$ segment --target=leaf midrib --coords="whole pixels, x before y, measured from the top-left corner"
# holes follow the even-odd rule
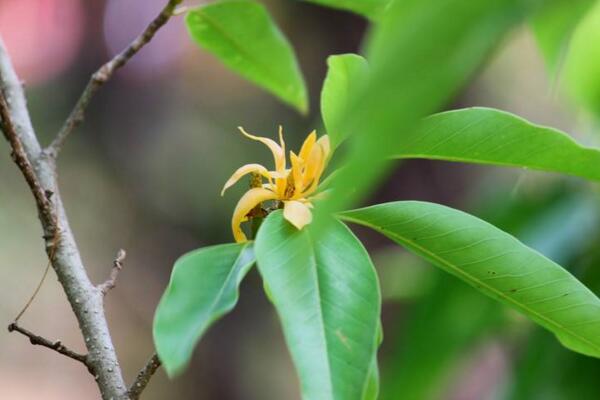
[[[250,52],[246,51],[243,45],[232,36],[219,24],[211,17],[208,14],[205,10],[200,9],[200,10],[195,11],[200,15],[217,31],[231,43],[234,48],[247,59],[265,71],[267,75],[277,78],[275,80],[278,86],[284,88],[287,84],[284,79],[282,79],[276,71],[271,69],[254,57]],[[270,88],[269,89],[279,93],[279,90]],[[296,76],[297,72],[298,71],[294,71]],[[293,100],[295,104],[297,100]]]
[[[360,225],[367,226],[388,236],[388,235],[415,248],[444,265],[451,270],[455,272],[466,280],[472,282],[493,293],[507,302],[549,324],[593,348],[600,353],[600,346],[579,335],[553,319],[546,316],[530,308],[526,305],[505,294],[505,293],[491,286],[462,270],[449,261],[439,256],[413,241],[403,236],[362,220],[344,215],[340,217],[347,221],[356,223]]]
[[[331,399],[335,399],[334,386],[332,376],[331,360],[329,355],[330,349],[325,326],[325,322],[323,314],[323,303],[321,293],[320,279],[319,278],[317,261],[316,252],[312,238],[308,230],[304,230],[307,238],[310,251],[310,261],[312,262],[315,282],[319,306],[318,311],[322,334],[326,350],[327,367],[328,371],[328,377]]]

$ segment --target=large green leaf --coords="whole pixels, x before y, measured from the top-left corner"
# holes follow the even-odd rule
[[[526,325],[515,329],[514,321],[506,320],[506,314],[500,303],[485,297],[463,282],[448,274],[418,265],[423,272],[435,280],[435,287],[427,291],[429,295],[422,298],[411,308],[408,319],[402,318],[397,327],[404,331],[397,345],[387,343],[388,363],[384,365],[382,381],[382,400],[396,400],[401,393],[402,400],[438,399],[452,384],[453,372],[460,368],[485,339],[504,330],[503,340],[510,341],[514,332],[524,333]],[[553,199],[548,195],[544,196],[544,201],[541,205],[538,197],[511,195],[508,189],[500,184],[478,208],[479,215],[483,215],[509,232],[518,232],[524,243],[555,260],[570,261],[581,254],[582,247],[594,240],[598,227],[598,207],[589,199],[569,192]],[[585,357],[562,348],[551,335],[544,331],[552,340],[552,347],[559,347],[569,354]],[[523,351],[533,350],[536,346],[533,342],[523,347]],[[516,368],[525,375],[531,374],[528,369]],[[396,270],[402,271],[407,268],[399,263]],[[515,395],[501,398],[515,400]],[[545,357],[540,363],[547,364]]]
[[[595,148],[587,148],[580,145],[564,133],[554,129],[532,124],[521,118],[506,112],[487,108],[469,108],[436,114],[425,119],[421,127],[409,133],[401,132],[402,138],[395,156],[399,158],[424,158],[520,167],[557,172],[600,181],[600,150]]]
[[[323,120],[333,148],[337,147],[345,138],[345,131],[342,126],[344,114],[351,101],[360,93],[360,89],[367,83],[368,75],[368,64],[364,58],[355,54],[333,55],[327,58],[328,71],[326,76],[321,94],[321,111]]]
[[[490,296],[521,311],[533,320],[556,334],[560,341],[571,349],[591,356],[600,357],[600,299],[566,270],[520,242],[512,236],[473,216],[441,205],[414,201],[400,201],[342,213],[343,219],[371,227],[450,273],[460,278]]]
[[[566,88],[576,99],[596,113],[600,114],[600,64],[600,48],[597,44],[600,40],[600,2],[596,2],[594,7],[590,10],[579,24],[573,35],[567,55],[564,64],[564,83]]]
[[[524,18],[530,10],[531,0],[493,0],[483,1],[461,0],[397,0],[392,2],[372,33],[367,55],[370,67],[369,84],[352,102],[345,112],[343,130],[351,140],[345,166],[332,183],[338,195],[330,196],[321,209],[321,213],[345,209],[365,196],[368,191],[377,186],[377,181],[386,170],[386,162],[402,140],[402,134],[412,131],[421,119],[439,110],[461,87],[486,58],[508,30]]]
[[[169,285],[162,297],[155,314],[153,332],[157,352],[170,377],[180,373],[186,366],[190,359],[196,344],[212,323],[234,308],[239,296],[239,285],[254,262],[254,256],[251,246],[247,244],[227,244],[208,247],[193,251],[176,260]]]
[[[373,19],[379,16],[384,11],[386,7],[392,0],[303,0],[329,7],[350,11]]]
[[[291,46],[262,5],[250,1],[232,0],[213,3],[193,10],[188,13],[186,20],[189,33],[197,44],[217,57],[226,65],[247,79],[264,88],[304,113],[308,110],[308,98],[303,77]]]
[[[276,211],[268,217],[259,230],[255,245],[258,267],[282,323],[286,341],[300,378],[303,400],[360,400],[373,394],[375,372],[372,368],[378,342],[378,327],[381,301],[376,274],[367,252],[349,229],[339,222],[333,223],[317,237],[310,231],[310,226],[299,231],[284,219],[281,211]]]

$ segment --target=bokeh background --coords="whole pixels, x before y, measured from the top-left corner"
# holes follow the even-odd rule
[[[93,100],[85,122],[68,141],[59,164],[62,194],[90,276],[98,283],[106,278],[119,248],[127,250],[127,258],[117,286],[107,298],[107,315],[122,366],[129,382],[153,351],[151,332],[152,314],[166,285],[173,262],[182,253],[201,246],[232,241],[228,220],[243,187],[219,197],[222,184],[241,163],[271,161],[263,146],[246,141],[236,130],[238,124],[257,134],[274,137],[278,123],[284,125],[287,140],[294,148],[312,128],[320,128],[319,97],[328,55],[359,51],[367,25],[360,17],[296,1],[270,0],[264,2],[296,49],[311,92],[311,114],[302,118],[267,94],[240,79],[190,42],[181,17],[174,18]],[[383,399],[599,399],[600,362],[563,350],[553,337],[516,313],[494,303],[466,285],[411,256],[378,235],[359,229],[355,230],[372,252],[383,285],[385,338],[380,353]],[[521,170],[411,160],[398,166],[367,202],[413,199],[434,201],[468,211],[500,226],[566,267],[594,289],[600,289],[599,217],[595,187],[580,180]],[[41,140],[46,144],[56,133],[93,71],[132,40],[160,10],[164,0],[0,0],[0,33],[25,84],[32,117]],[[186,374],[172,382],[159,370],[145,393],[144,399],[298,400],[299,387],[274,310],[266,299],[256,270],[244,281],[239,306],[215,326],[202,341]],[[590,146],[597,143],[592,120],[576,108],[549,77],[530,30],[525,26],[512,33],[462,93],[447,107],[494,106],[566,131]],[[10,160],[8,146],[0,141],[0,325],[8,325],[28,299],[47,264],[34,204],[20,173]],[[0,399],[93,399],[98,397],[93,378],[78,364],[43,348],[31,346],[24,337],[0,329]],[[71,310],[52,271],[33,305],[21,321],[25,327],[83,352],[84,346]]]

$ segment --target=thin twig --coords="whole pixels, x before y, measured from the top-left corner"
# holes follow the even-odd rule
[[[146,387],[150,380],[153,375],[161,365],[161,362],[156,352],[148,361],[144,367],[138,374],[134,382],[129,389],[128,393],[130,400],[138,400],[141,394]]]
[[[15,125],[12,119],[7,99],[5,95],[4,91],[0,90],[0,126],[6,139],[9,143],[12,149],[11,157],[21,171],[35,199],[37,205],[44,219],[48,222],[53,222],[56,220],[52,216],[52,210],[49,198],[53,194],[45,192],[39,181],[33,166],[29,159],[17,132]]]
[[[173,16],[176,6],[180,4],[183,0],[169,0],[167,4],[160,13],[130,45],[119,54],[99,68],[92,76],[72,111],[54,140],[46,150],[49,155],[56,158],[68,136],[84,119],[86,109],[96,91],[106,83],[112,76],[116,70],[122,67],[142,48],[151,41],[158,30]]]
[[[113,266],[111,270],[109,278],[102,284],[98,285],[98,289],[100,290],[103,295],[105,295],[112,289],[116,286],[116,281],[119,274],[123,267],[123,262],[126,257],[126,252],[121,248],[118,252],[116,257],[113,262]]]
[[[60,342],[62,341],[55,341],[53,342],[45,338],[35,334],[28,330],[19,326],[15,321],[8,326],[8,332],[18,332],[27,337],[28,337],[32,345],[38,345],[54,350],[59,353],[65,356],[80,362],[84,364],[89,369],[90,367],[87,360],[86,356],[78,353],[69,349]]]

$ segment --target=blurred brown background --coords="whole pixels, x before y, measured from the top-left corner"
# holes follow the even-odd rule
[[[287,140],[295,147],[312,128],[319,128],[319,92],[326,69],[325,58],[332,53],[358,52],[366,25],[360,17],[300,2],[269,0],[265,3],[295,48],[311,92],[311,116],[303,118],[232,73],[192,44],[186,35],[182,17],[177,17],[93,99],[86,121],[68,141],[59,165],[62,194],[85,262],[93,279],[98,282],[106,278],[118,249],[125,249],[128,255],[116,289],[107,297],[107,316],[126,377],[131,380],[152,352],[151,326],[153,311],[168,280],[173,261],[184,252],[205,245],[231,241],[229,218],[242,187],[221,198],[218,193],[231,172],[243,163],[271,160],[263,147],[245,140],[236,130],[238,124],[257,134],[274,137],[278,123],[285,126]],[[0,32],[26,85],[30,108],[37,132],[46,144],[58,130],[93,70],[132,40],[163,6],[163,0],[0,0]],[[209,331],[186,374],[172,382],[160,370],[145,393],[144,399],[299,400],[298,385],[274,311],[264,297],[258,274],[254,270],[244,284],[238,308]],[[453,106],[486,105],[513,111],[532,120],[565,129],[589,144],[589,123],[567,107],[552,89],[530,32],[524,28],[512,34]],[[500,190],[514,198],[540,199],[559,177],[511,170],[419,161],[405,162],[376,193],[373,200],[418,199],[435,201],[470,211],[486,193]],[[33,201],[21,176],[10,160],[8,146],[0,141],[0,326],[8,325],[33,291],[44,269],[46,260]],[[94,380],[79,364],[43,348],[31,346],[25,338],[0,329],[0,399],[97,399]],[[454,383],[445,385],[443,398],[470,399],[492,398],[511,368],[511,353],[494,339],[475,345],[453,372]],[[84,348],[76,322],[52,271],[34,304],[21,321],[24,326],[48,338],[58,339],[81,352]],[[384,261],[377,265],[384,276],[384,310],[385,342],[380,352],[383,369],[402,336],[404,316],[410,311],[413,288],[427,277],[407,281],[404,274],[389,272]],[[359,231],[378,261],[405,256],[380,237]],[[429,266],[418,266],[428,273]]]

